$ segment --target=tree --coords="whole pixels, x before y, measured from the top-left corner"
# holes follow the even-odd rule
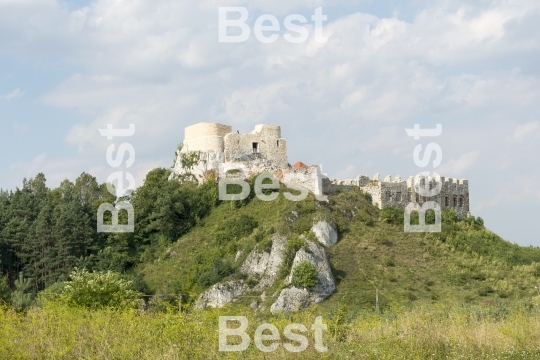
[[[18,278],[15,282],[15,289],[11,295],[11,302],[15,309],[19,311],[23,310],[30,306],[32,302],[35,295],[33,291],[33,285],[31,280],[24,278],[21,271]]]
[[[10,302],[11,292],[11,290],[9,286],[8,280],[6,276],[2,276],[1,278],[0,276],[0,304],[2,301],[7,303]]]

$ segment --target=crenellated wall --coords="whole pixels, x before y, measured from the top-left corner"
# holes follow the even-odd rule
[[[291,167],[288,163],[286,140],[282,138],[280,126],[263,124],[257,125],[251,133],[244,134],[232,133],[232,126],[214,123],[199,123],[186,128],[182,151],[183,154],[197,152],[200,156],[200,161],[191,169],[184,169],[181,162],[182,154],[178,153],[171,177],[189,172],[194,175],[200,182],[204,181],[209,173],[226,174],[228,170],[239,169],[239,176],[246,178],[266,171],[272,173],[282,182],[291,186],[302,187],[317,195],[335,193],[344,188],[359,188],[372,196],[372,202],[381,208],[389,207],[405,208],[410,202],[422,204],[428,201],[436,201],[442,209],[454,208],[459,216],[464,217],[469,215],[469,192],[467,180],[441,177],[441,189],[437,195],[429,197],[420,195],[415,188],[413,176],[404,181],[399,175],[393,181],[391,176],[386,176],[383,181],[377,173],[372,180],[366,175],[360,175],[354,179],[329,179],[322,174],[318,166]],[[432,177],[419,177],[419,186],[428,189],[437,185]]]
[[[410,203],[417,203],[421,205],[428,201],[434,201],[438,203],[442,211],[448,208],[453,208],[460,217],[468,217],[470,212],[469,203],[469,197],[468,180],[441,177],[441,188],[438,194],[434,196],[423,196],[418,193],[414,186],[414,178],[411,176],[404,182],[399,175],[393,182],[391,176],[387,176],[381,182],[379,174],[376,174],[371,181],[368,176],[361,175],[354,179],[338,180],[340,179],[331,179],[325,190],[330,193],[335,192],[341,187],[360,187],[364,192],[369,193],[372,197],[372,202],[380,208],[389,207],[404,208]],[[433,177],[425,177],[419,176],[419,187],[426,190],[433,189],[438,185]]]

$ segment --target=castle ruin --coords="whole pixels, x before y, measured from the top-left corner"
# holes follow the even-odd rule
[[[189,173],[202,183],[212,174],[223,176],[234,170],[238,177],[245,178],[265,172],[271,172],[280,181],[289,187],[306,189],[317,196],[338,192],[342,189],[357,187],[372,196],[372,202],[380,208],[389,207],[404,208],[410,203],[422,204],[428,201],[436,201],[443,211],[448,208],[453,208],[460,217],[469,216],[469,192],[467,180],[441,177],[441,188],[437,195],[429,197],[423,196],[415,189],[413,176],[403,181],[399,175],[393,181],[389,175],[382,181],[377,173],[372,180],[367,176],[361,175],[354,179],[330,179],[322,174],[318,165],[307,166],[301,163],[291,166],[288,161],[286,140],[282,138],[280,126],[263,124],[257,125],[251,133],[243,134],[233,133],[232,126],[214,123],[199,123],[185,128],[185,137],[182,148],[178,152],[171,177]],[[438,185],[434,178],[419,176],[420,189],[431,190]],[[187,168],[182,159],[185,154],[195,154],[196,161]]]

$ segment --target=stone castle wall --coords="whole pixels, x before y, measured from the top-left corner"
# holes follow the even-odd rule
[[[199,124],[192,125],[185,128],[185,140],[190,140],[206,136],[216,136],[223,137],[227,134],[232,133],[232,126],[215,123],[197,123]]]
[[[223,152],[225,144],[224,141],[224,136],[232,132],[232,126],[213,123],[200,123],[185,128],[185,138],[183,144],[183,152],[193,151],[212,152]]]
[[[224,151],[226,161],[230,162],[239,161],[246,161],[259,157],[270,160],[276,167],[284,167],[288,166],[286,139],[281,138],[281,130],[279,126],[273,125],[257,125],[252,133],[244,134],[234,134],[236,133],[227,134],[224,138],[225,146]]]
[[[227,125],[212,123],[200,123],[185,128],[185,136],[181,153],[199,152],[201,160],[191,169],[184,169],[181,160],[181,154],[177,154],[177,158],[173,168],[173,174],[180,175],[189,172],[195,176],[199,182],[204,181],[209,171],[221,172],[236,168],[240,169],[247,177],[263,171],[275,171],[288,166],[287,149],[286,139],[281,138],[281,128],[276,125],[257,125],[252,133],[244,134],[232,133],[232,127]]]
[[[457,179],[441,177],[441,181],[442,185],[440,191],[437,195],[429,197],[420,195],[416,190],[413,184],[415,178],[409,177],[405,182],[398,175],[393,182],[390,176],[381,181],[377,173],[372,181],[368,176],[361,175],[354,179],[338,180],[340,179],[331,179],[325,190],[330,193],[335,192],[342,188],[358,187],[365,192],[371,194],[373,204],[380,208],[389,207],[404,208],[410,203],[417,203],[421,205],[428,201],[434,201],[438,203],[442,211],[449,208],[453,208],[460,217],[466,217],[470,214],[468,181],[463,179]],[[430,177],[420,178],[420,186],[427,190],[436,188],[436,180]]]
[[[389,175],[382,181],[377,173],[372,180],[367,176],[361,175],[353,179],[329,179],[322,174],[318,166],[291,167],[288,162],[286,140],[281,137],[281,127],[276,125],[257,125],[251,133],[245,134],[233,133],[231,126],[214,123],[199,123],[186,128],[182,154],[195,151],[200,152],[200,161],[190,170],[182,168],[179,153],[173,169],[173,175],[183,174],[188,171],[194,175],[199,182],[203,182],[210,171],[223,175],[230,170],[240,170],[239,176],[245,178],[265,172],[271,172],[282,182],[292,187],[304,188],[317,195],[334,193],[346,188],[359,188],[371,195],[373,203],[380,208],[389,207],[404,208],[410,203],[417,203],[421,205],[428,201],[436,201],[442,209],[454,208],[459,216],[464,217],[469,215],[469,196],[468,181],[441,177],[442,188],[436,196],[426,197],[417,193],[413,184],[413,176],[403,181],[399,175],[393,180]],[[431,188],[435,187],[434,179],[427,177],[420,179],[420,186]]]

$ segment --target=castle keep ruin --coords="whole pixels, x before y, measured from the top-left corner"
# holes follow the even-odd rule
[[[439,194],[431,197],[422,196],[415,190],[413,176],[403,181],[399,175],[393,181],[389,175],[382,181],[377,173],[372,180],[367,176],[361,175],[354,179],[330,179],[323,175],[318,165],[306,166],[301,163],[291,166],[288,161],[286,140],[282,138],[280,126],[263,124],[257,125],[251,133],[243,134],[233,133],[232,126],[214,123],[199,123],[185,128],[185,137],[182,148],[177,152],[177,156],[173,169],[172,177],[190,173],[200,182],[203,182],[211,173],[223,176],[232,171],[239,177],[246,178],[266,171],[273,173],[275,177],[288,186],[294,188],[303,188],[318,196],[336,192],[342,189],[357,187],[372,195],[372,202],[381,208],[389,206],[403,208],[410,203],[422,204],[428,201],[436,201],[443,211],[452,207],[461,218],[469,215],[469,192],[467,180],[440,177],[442,185]],[[432,177],[420,177],[420,187],[428,190],[433,189],[438,185]],[[196,161],[188,165],[183,163],[184,155],[193,154]]]

